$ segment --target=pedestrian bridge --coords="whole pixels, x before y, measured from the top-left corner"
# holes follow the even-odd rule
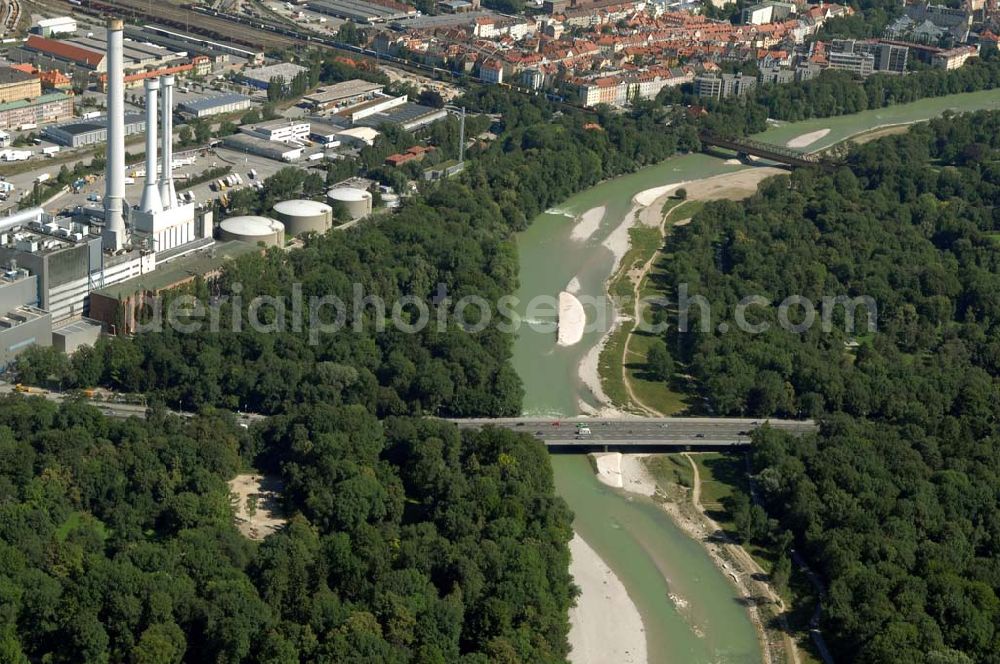
[[[720,449],[749,446],[753,430],[765,425],[797,435],[812,433],[819,429],[813,420],[791,420],[767,418],[722,418],[688,417],[647,418],[633,417],[611,418],[549,418],[523,417],[490,419],[482,418],[446,420],[457,425],[460,429],[496,426],[532,435],[542,440],[551,451],[581,452],[598,451],[649,451],[687,449]]]

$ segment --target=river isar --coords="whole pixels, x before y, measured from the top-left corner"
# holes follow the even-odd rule
[[[598,185],[539,215],[519,237],[520,287],[516,295],[521,323],[514,348],[514,365],[525,387],[524,414],[558,418],[591,413],[606,407],[593,392],[596,350],[613,321],[604,285],[627,246],[627,229],[637,208],[664,186],[738,171],[746,166],[699,154],[681,156]],[[652,664],[668,663],[761,662],[760,643],[736,591],[698,543],[685,535],[653,500],[604,485],[596,479],[589,461],[584,455],[552,455],[557,489],[575,513],[574,529],[618,579],[641,618],[641,628],[628,638],[645,641],[646,660]],[[938,98],[848,116],[776,125],[756,138],[782,145],[800,138],[796,145],[813,151],[878,127],[920,121],[946,112],[1000,107],[1000,91],[986,91]],[[535,297],[554,299],[565,290],[583,301],[589,327],[577,344],[558,345],[553,307],[528,307]],[[573,652],[571,662],[603,662],[599,651]],[[601,644],[602,623],[576,625],[596,637],[587,642]],[[637,652],[631,644],[618,644],[618,652]]]

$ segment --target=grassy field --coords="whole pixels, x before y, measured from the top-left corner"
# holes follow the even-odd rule
[[[688,395],[674,390],[668,383],[651,377],[646,370],[646,358],[649,348],[660,339],[656,336],[644,331],[632,329],[630,333],[628,353],[626,368],[628,379],[637,398],[643,403],[666,415],[677,414],[688,407]]]
[[[107,526],[100,520],[88,513],[78,511],[70,514],[63,523],[59,525],[55,532],[56,538],[60,541],[64,541],[72,531],[86,524],[92,526],[102,540],[105,540],[108,536]]]
[[[674,484],[689,488],[693,485],[693,472],[687,459],[681,454],[675,453],[671,454],[659,454],[645,458],[645,465],[656,480],[660,487],[666,489],[668,484]]]

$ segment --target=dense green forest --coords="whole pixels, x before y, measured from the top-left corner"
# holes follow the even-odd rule
[[[663,285],[671,293],[681,284],[712,302],[713,323],[703,330],[696,308],[689,333],[668,332],[668,347],[683,371],[693,376],[714,413],[729,415],[816,417],[823,423],[819,435],[798,439],[771,431],[757,437],[753,455],[764,504],[774,521],[750,536],[796,546],[829,583],[824,609],[825,632],[844,662],[1000,662],[1000,253],[1000,112],[982,112],[930,121],[901,136],[882,139],[853,149],[847,165],[830,174],[806,169],[766,181],[755,196],[743,202],[712,202],[670,237]],[[861,309],[854,331],[844,331],[844,309],[839,307],[828,332],[819,322],[796,334],[779,326],[775,305],[790,295],[803,295],[820,307],[823,296],[870,296],[877,304],[877,331],[869,332]],[[741,299],[754,294],[775,304],[748,310],[750,323],[770,322],[770,330],[756,334],[736,330],[731,317]],[[790,321],[802,321],[803,309],[792,308]],[[731,322],[727,332],[718,330],[719,321]]]
[[[208,413],[187,420],[154,410],[148,421],[107,419],[91,406],[15,396],[0,400],[0,660],[5,664],[125,662],[139,664],[414,662],[421,663],[564,662],[571,585],[567,570],[571,515],[555,494],[543,445],[509,432],[493,431],[460,435],[454,426],[432,421],[393,418],[381,423],[361,407],[325,405],[299,409],[272,419],[253,433],[237,428],[230,415]],[[282,478],[289,525],[260,543],[245,539],[234,527],[226,481],[254,456],[263,468]]]

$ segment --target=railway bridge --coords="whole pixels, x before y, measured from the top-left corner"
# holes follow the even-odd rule
[[[735,151],[740,157],[753,156],[795,167],[806,167],[817,166],[825,168],[832,167],[832,163],[814,154],[805,153],[789,148],[747,138],[727,138],[706,132],[702,132],[699,136],[702,145]]]

